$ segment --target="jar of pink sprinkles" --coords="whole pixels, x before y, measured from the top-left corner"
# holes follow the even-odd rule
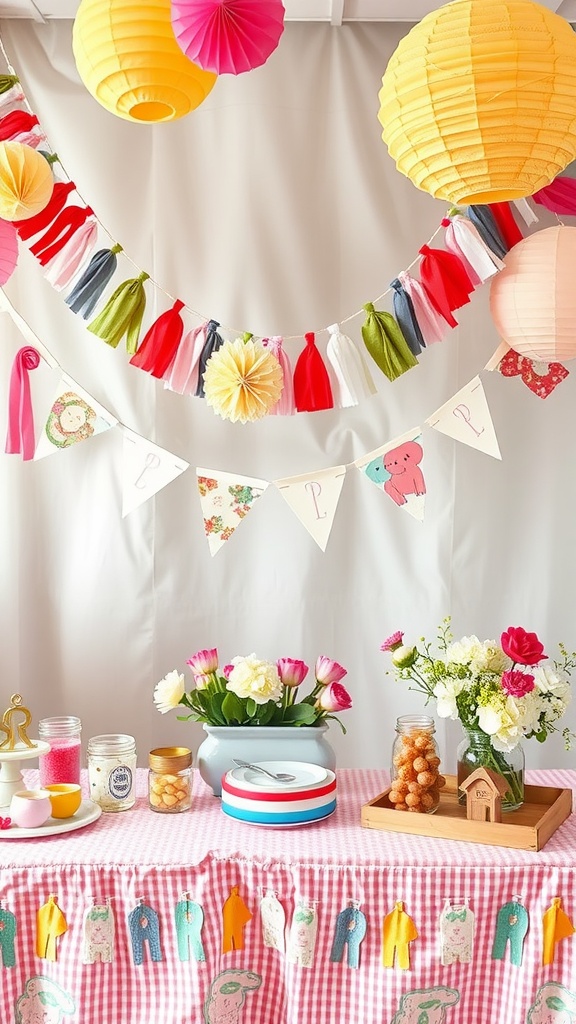
[[[50,744],[50,752],[39,757],[40,779],[40,785],[45,786],[60,783],[72,783],[79,784],[80,780],[81,750],[81,722],[79,718],[74,716],[64,716],[41,719],[38,724],[38,730],[39,738]]]

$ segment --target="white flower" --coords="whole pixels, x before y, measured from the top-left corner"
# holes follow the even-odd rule
[[[466,680],[448,677],[434,685],[433,693],[437,700],[437,712],[439,717],[448,718],[455,720],[459,718],[456,701],[456,697],[461,693],[465,685]]]
[[[173,670],[157,683],[154,692],[153,698],[159,712],[163,714],[171,710],[177,706],[185,691],[185,682],[184,675],[177,672],[177,670]]]
[[[264,704],[271,700],[276,701],[281,697],[283,686],[276,665],[257,659],[254,653],[246,657],[237,657],[231,660],[234,666],[227,680],[227,689],[233,692],[240,698],[252,698],[256,704]]]
[[[521,711],[515,698],[508,696],[505,704],[497,713],[500,717],[500,726],[492,735],[492,744],[496,750],[507,752],[511,751],[520,741],[523,736]]]
[[[494,736],[502,728],[502,708],[497,708],[490,705],[478,707],[478,723],[481,730],[491,736]]]
[[[446,653],[446,662],[462,665],[469,665],[473,657],[479,653],[481,647],[481,643],[475,635],[468,637],[466,636],[448,646]]]
[[[535,685],[541,693],[551,693],[562,701],[566,706],[570,703],[571,697],[570,685],[565,675],[551,666],[544,665],[532,668],[530,670],[534,677]]]
[[[488,640],[480,644],[478,648],[473,651],[470,663],[471,670],[476,673],[485,672],[492,672],[501,674],[510,667],[511,661],[498,645],[493,640]]]

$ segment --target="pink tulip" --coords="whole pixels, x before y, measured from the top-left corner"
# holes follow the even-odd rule
[[[343,685],[338,682],[330,682],[320,693],[317,704],[321,709],[327,712],[338,712],[352,708],[352,700],[348,692]]]
[[[194,675],[209,675],[216,672],[218,668],[218,653],[216,648],[197,651],[186,663],[191,669]]]
[[[326,656],[319,656],[316,663],[315,670],[315,677],[318,683],[323,686],[328,686],[333,683],[337,683],[347,674],[347,670],[336,662]]]
[[[289,658],[282,658],[277,661],[278,673],[283,685],[287,687],[296,688],[302,683],[309,671],[309,667],[301,660],[297,660]]]
[[[228,664],[223,667],[222,673],[226,680],[228,680],[230,675],[233,670],[235,666],[232,664]]]

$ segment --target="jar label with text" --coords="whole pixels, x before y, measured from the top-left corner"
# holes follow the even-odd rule
[[[110,794],[116,799],[123,800],[129,795],[132,788],[132,771],[127,765],[119,765],[112,769],[109,776],[108,785]]]

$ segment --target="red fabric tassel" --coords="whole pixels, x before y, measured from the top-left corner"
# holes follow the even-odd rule
[[[48,227],[65,206],[68,195],[75,189],[75,183],[71,182],[59,182],[55,183],[50,200],[46,207],[36,215],[26,220],[17,221],[13,222],[21,239],[26,240]]]
[[[34,115],[22,110],[14,110],[0,119],[0,141],[7,141],[22,133],[30,131],[32,127],[39,124],[38,118]]]
[[[532,195],[532,199],[550,211],[561,215],[576,216],[576,180],[567,176],[559,176],[552,182]]]
[[[89,207],[80,207],[72,205],[64,208],[41,238],[29,249],[38,259],[41,265],[46,265],[64,246],[77,230],[94,211]]]
[[[130,360],[131,364],[149,373],[156,378],[162,378],[174,358],[182,337],[184,327],[180,312],[184,305],[182,301],[176,300],[172,308],[159,316],[149,329],[136,353]]]
[[[305,333],[306,347],[299,356],[294,369],[294,394],[296,410],[313,412],[334,407],[332,391],[328,372],[319,351],[316,346],[314,333]]]
[[[453,328],[458,324],[451,312],[470,302],[469,295],[473,292],[474,287],[461,260],[456,255],[424,245],[418,250],[423,257],[420,266],[420,277],[432,304]]]
[[[511,248],[524,237],[513,216],[512,210],[508,202],[488,204],[493,214],[500,232],[509,248]]]

